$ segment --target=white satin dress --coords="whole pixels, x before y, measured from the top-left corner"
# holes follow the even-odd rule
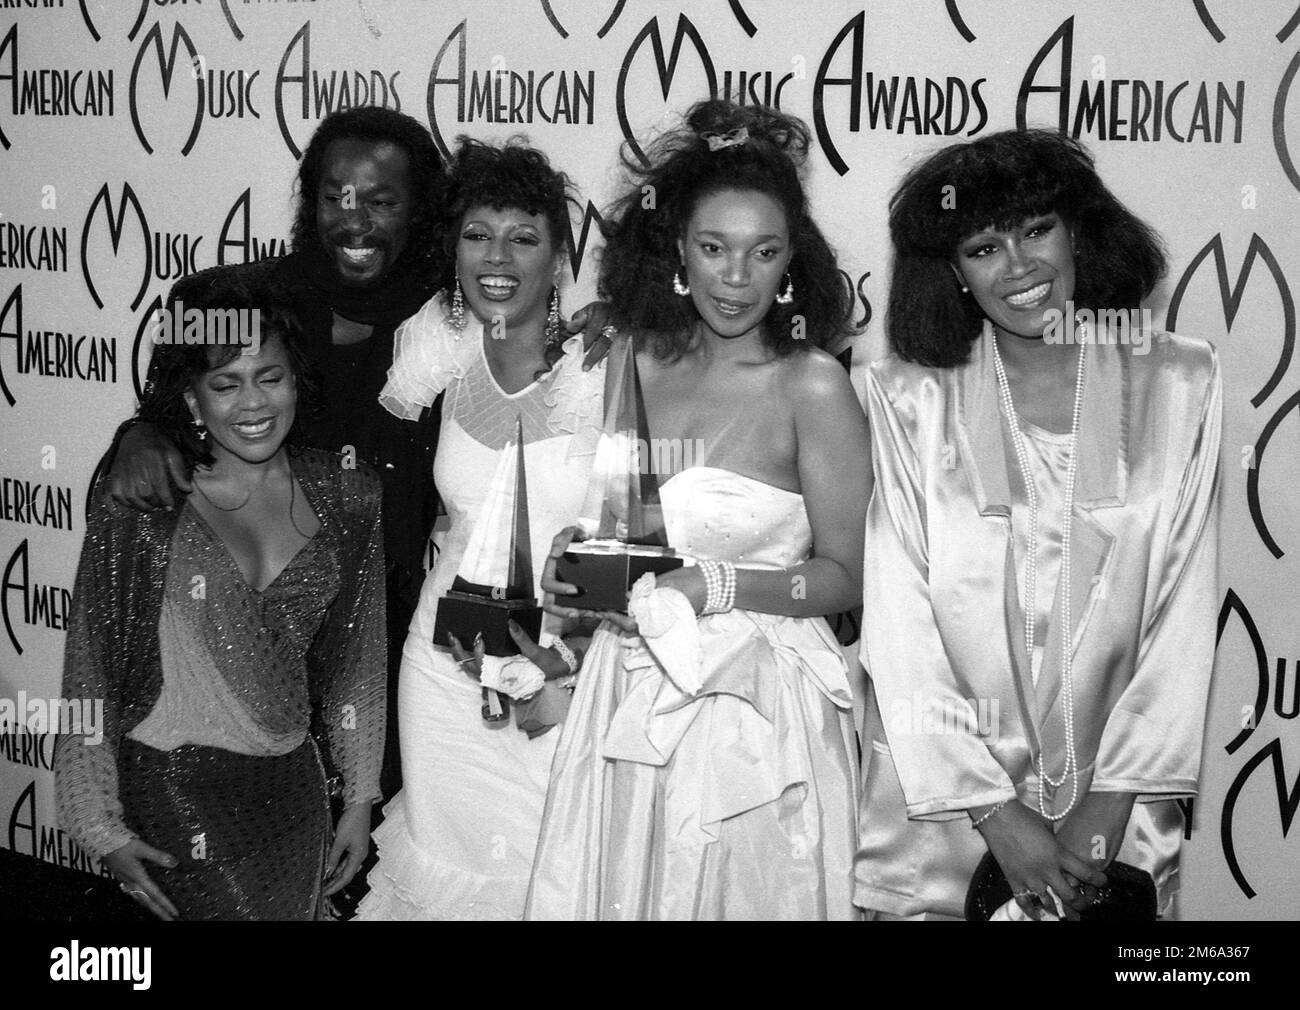
[[[735,610],[698,619],[673,631],[671,654],[604,624],[593,640],[556,753],[526,913],[530,919],[848,919],[856,916],[852,903],[852,859],[856,844],[857,762],[847,667],[825,619],[801,619]],[[809,557],[812,530],[801,495],[730,471],[698,465],[671,476],[661,491],[669,540],[682,554],[730,561],[743,568],[786,569]],[[687,643],[698,633],[698,659],[688,671],[675,668]]]

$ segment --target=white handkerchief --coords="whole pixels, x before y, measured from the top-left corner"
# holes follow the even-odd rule
[[[502,657],[484,656],[481,663],[480,682],[486,687],[507,695],[513,699],[527,698],[541,689],[545,683],[545,677],[542,670],[523,656]]]
[[[676,687],[685,694],[694,695],[701,687],[700,657],[701,653],[697,617],[689,600],[684,594],[674,588],[656,588],[654,573],[646,573],[635,583],[629,596],[628,611],[637,621],[639,632],[647,647]]]

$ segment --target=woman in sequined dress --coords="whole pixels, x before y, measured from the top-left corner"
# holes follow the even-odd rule
[[[557,289],[570,231],[568,183],[541,154],[517,141],[496,148],[463,138],[451,169],[446,236],[456,275],[446,278],[450,297],[439,295],[399,329],[394,363],[380,401],[397,416],[413,418],[438,401],[442,426],[433,473],[450,522],[435,535],[438,556],[424,586],[404,649],[398,703],[404,784],[374,835],[379,853],[357,919],[519,919],[523,908],[557,730],[570,696],[558,681],[574,671],[585,640],[553,616],[544,618],[539,644],[518,629],[513,634],[524,655],[509,662],[528,684],[513,693],[536,693],[526,706],[513,705],[516,722],[485,723],[479,672],[501,661],[470,657],[455,643],[433,640],[439,603],[480,542],[509,543],[510,510],[494,509],[493,480],[503,459],[513,459],[522,428],[535,597],[547,547],[555,530],[576,520],[586,486],[603,397],[604,367],[582,372],[582,338],[562,342]]]
[[[324,897],[345,886],[364,860],[385,732],[384,603],[379,478],[334,454],[289,446],[304,381],[296,321],[264,297],[210,270],[175,289],[186,310],[240,310],[244,338],[258,334],[260,347],[181,342],[181,319],[174,324],[176,342],[155,344],[156,365],[140,413],[183,446],[196,490],[177,511],[142,513],[113,504],[102,486],[94,499],[80,561],[65,655],[63,695],[104,702],[103,740],[83,733],[61,735],[55,754],[56,790],[60,820],[82,847],[104,861],[131,897],[162,919],[310,920],[320,916]],[[334,767],[341,775],[345,807],[332,837],[322,758],[309,729],[314,713],[323,725]],[[200,333],[215,340],[212,316]]]
[[[867,386],[878,481],[868,520],[863,659],[873,684],[855,896],[862,907],[894,917],[961,917],[972,875],[989,852],[1005,875],[1010,897],[999,916],[1076,915],[1088,911],[1113,859],[1151,874],[1163,915],[1175,893],[1183,818],[1174,799],[1195,793],[1214,645],[1216,508],[1221,392],[1216,353],[1206,341],[1150,330],[1137,309],[1165,268],[1159,239],[1109,193],[1081,145],[1054,132],[1010,131],[945,148],[909,172],[890,204],[895,253],[887,326],[893,354],[871,366]]]
[[[691,108],[684,128],[668,132],[650,150],[650,168],[628,155],[629,184],[608,223],[600,289],[634,344],[650,435],[659,444],[693,447],[657,473],[668,543],[701,563],[637,585],[626,615],[612,614],[593,638],[555,761],[526,913],[534,919],[849,919],[856,916],[851,900],[857,773],[847,666],[824,617],[856,606],[860,597],[863,525],[871,478],[866,420],[844,368],[823,349],[847,332],[848,306],[832,252],[811,217],[799,171],[811,142],[804,123],[771,110],[711,100]],[[552,561],[545,588],[560,595],[573,589],[555,582]],[[551,554],[563,552],[569,537],[560,535]]]

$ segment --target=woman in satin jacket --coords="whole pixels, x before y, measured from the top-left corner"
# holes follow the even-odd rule
[[[866,385],[878,486],[867,517],[864,659],[873,683],[855,901],[885,916],[959,917],[976,864],[991,851],[1013,894],[1004,916],[1074,918],[1098,899],[1106,865],[1117,859],[1152,875],[1163,915],[1174,893],[1183,820],[1174,799],[1195,794],[1213,653],[1216,612],[1216,498],[1221,402],[1218,360],[1208,342],[1151,330],[1139,305],[1165,269],[1160,239],[1107,191],[1082,146],[1053,132],[1004,132],[944,149],[910,172],[891,201],[890,228],[896,256],[887,318],[892,354],[871,367]]]

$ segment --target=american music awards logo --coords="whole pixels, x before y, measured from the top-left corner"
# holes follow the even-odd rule
[[[165,45],[164,34],[160,24],[155,23],[142,39],[132,65],[128,91],[130,115],[136,136],[146,153],[153,154],[156,147],[149,137],[167,133],[159,124],[175,118],[174,106],[168,104],[174,99],[182,112],[191,107],[180,148],[181,156],[188,156],[195,146],[205,120],[260,119],[260,113],[254,104],[253,89],[261,69],[228,69],[211,66],[187,30],[179,22],[173,25],[169,44]],[[141,73],[146,68],[158,71],[156,80]]]
[[[809,79],[806,57],[794,53],[786,65],[725,67],[714,56],[699,27],[686,14],[679,14],[669,38],[667,18],[661,25],[659,17],[653,17],[635,34],[621,62],[615,93],[616,113],[621,133],[635,157],[646,160],[640,141],[648,134],[666,125],[665,117],[675,115],[703,97],[723,97],[741,104],[760,104],[782,109],[788,90]],[[732,3],[733,16],[746,35],[753,37],[758,30],[741,5]],[[731,54],[737,50],[731,38],[718,42],[717,51]]]
[[[0,396],[10,408],[18,403],[17,388],[31,380],[67,380],[98,384],[116,383],[118,374],[118,346],[114,338],[40,324],[31,325],[33,316],[40,318],[42,313],[24,312],[23,285],[18,283],[0,305]]]
[[[987,79],[982,77],[972,80],[950,75],[942,79],[910,75],[880,74],[866,66],[866,11],[860,11],[841,28],[822,56],[813,81],[813,125],[818,142],[831,166],[841,177],[851,171],[842,150],[845,140],[843,130],[855,135],[865,129],[903,134],[969,137],[979,133],[989,121],[988,111],[982,91]],[[966,28],[952,4],[948,8],[955,25]]]
[[[114,70],[105,67],[26,66],[22,63],[19,24],[14,22],[0,40],[0,111],[0,149],[9,150],[14,142],[9,135],[19,117],[39,118],[58,117],[111,117],[114,113]]]
[[[72,592],[65,587],[42,582],[34,574],[28,538],[24,538],[11,553],[0,576],[0,616],[9,642],[18,656],[24,653],[22,638],[26,637],[26,629],[39,628],[62,632],[66,630],[71,611]]]
[[[472,132],[478,124],[511,124],[526,128],[532,124],[548,126],[593,126],[597,101],[597,74],[593,67],[532,67],[499,52],[482,58],[470,50],[470,23],[468,18],[459,22],[443,41],[431,65],[425,93],[427,115],[435,142],[444,157],[451,157],[449,138],[461,132]]]
[[[107,284],[120,291],[124,279],[128,286],[135,277],[140,279],[129,304],[131,311],[138,310],[152,281],[173,281],[201,269],[200,252],[203,236],[187,232],[152,231],[141,201],[129,181],[122,184],[116,197],[107,181],[98,190],[89,207],[83,224],[80,246],[81,270],[89,293],[98,308],[102,309],[106,303],[99,287]],[[112,270],[105,267],[111,256]]]
[[[151,7],[174,17],[179,16],[181,12],[199,8],[203,0],[139,0],[133,12],[130,0],[95,0],[96,11],[92,14],[86,0],[79,0],[80,12],[86,27],[95,42],[100,42],[104,37],[120,35],[120,28],[131,23],[125,34],[127,40],[133,42],[144,24]],[[240,41],[244,37],[235,21],[230,8],[230,0],[218,0],[226,22],[235,38]],[[203,14],[200,9],[195,11],[196,15]]]
[[[295,158],[300,158],[306,141],[319,121],[333,111],[363,106],[377,106],[403,111],[402,100],[398,90],[399,71],[386,72],[375,67],[321,69],[312,59],[311,21],[306,21],[292,37],[286,47],[276,71],[274,99],[276,118],[282,138]],[[295,134],[305,141],[300,144]]]
[[[1221,144],[1242,142],[1247,91],[1246,80],[1147,79],[1113,76],[1104,71],[1104,56],[1094,55],[1089,63],[1076,63],[1074,42],[1075,16],[1063,21],[1032,57],[1017,92],[1016,127],[1052,123],[1063,133],[1090,141],[1160,142]]]
[[[1273,719],[1292,721],[1300,714],[1300,660],[1292,659],[1288,678],[1286,657],[1278,656],[1274,668],[1252,615],[1236,593],[1229,588],[1218,616],[1216,646],[1221,642],[1230,618],[1235,614],[1250,645],[1257,673],[1257,691],[1252,705],[1242,706],[1241,728],[1223,748],[1231,756],[1248,744],[1256,751],[1240,765],[1225,794],[1220,819],[1220,839],[1225,861],[1233,880],[1246,898],[1254,898],[1258,892],[1251,882],[1251,867],[1243,864],[1242,847],[1235,816],[1242,795],[1259,775],[1274,788],[1255,784],[1255,788],[1275,797],[1282,841],[1287,839],[1300,803],[1300,754],[1284,745],[1284,740],[1296,741],[1295,731],[1268,727]],[[1285,865],[1288,857],[1280,853],[1268,861],[1274,866]],[[1259,829],[1251,831],[1250,848],[1259,846]],[[1258,801],[1266,810],[1266,801]],[[1289,858],[1294,865],[1294,851]]]
[[[1250,399],[1251,406],[1259,409],[1274,394],[1290,367],[1295,351],[1297,319],[1294,297],[1287,278],[1275,254],[1261,236],[1252,233],[1235,280],[1230,274],[1221,234],[1215,234],[1192,258],[1174,288],[1166,315],[1166,327],[1176,332],[1180,310],[1201,267],[1207,262],[1213,262],[1218,295],[1223,311],[1226,331],[1230,334],[1243,302],[1255,264],[1262,263],[1277,292],[1281,309],[1280,337],[1276,342],[1277,356],[1261,388]],[[1262,542],[1275,558],[1283,558],[1284,552],[1269,526],[1261,500],[1260,483],[1268,453],[1272,441],[1279,431],[1282,421],[1294,410],[1300,409],[1300,391],[1296,391],[1271,412],[1256,441],[1242,462],[1246,469],[1247,504],[1253,525]],[[1268,329],[1252,334],[1256,343],[1264,343]]]

